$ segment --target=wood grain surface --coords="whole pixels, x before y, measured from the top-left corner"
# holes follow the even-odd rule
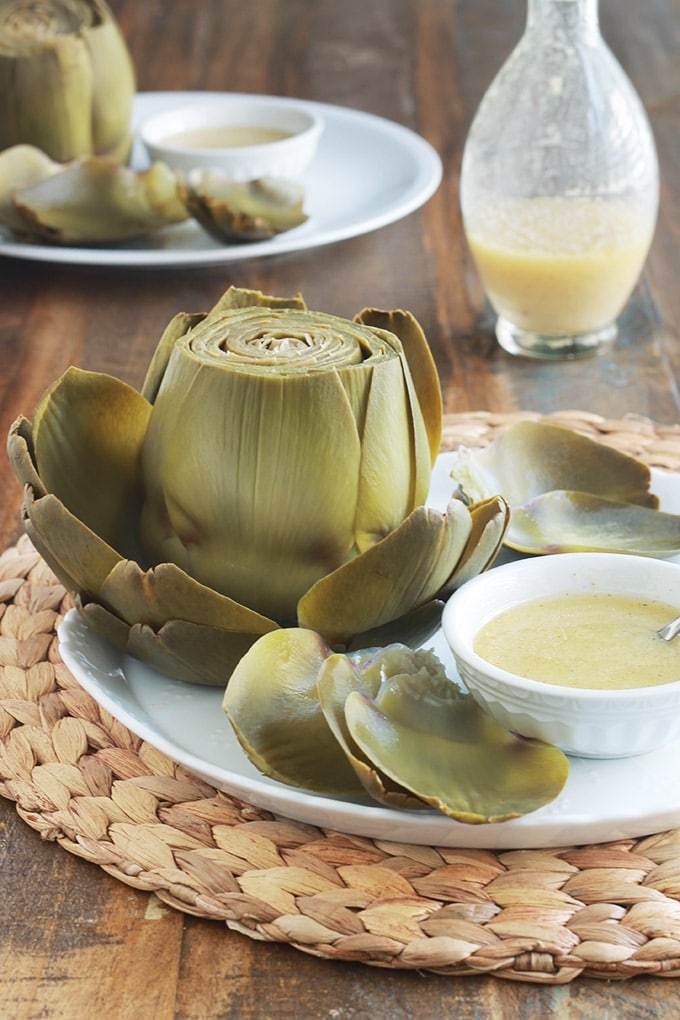
[[[662,170],[661,213],[646,271],[621,321],[621,338],[613,349],[591,359],[553,365],[510,358],[492,339],[492,321],[461,232],[458,192],[461,152],[467,128],[486,86],[523,31],[525,0],[131,0],[110,0],[136,64],[139,89],[251,91],[296,96],[366,110],[404,124],[425,136],[442,155],[445,176],[437,193],[421,210],[382,230],[316,250],[241,261],[220,267],[185,269],[111,269],[43,264],[0,256],[0,425],[4,435],[18,413],[30,415],[42,391],[70,364],[111,373],[139,386],[160,333],[174,312],[207,310],[231,283],[280,295],[302,291],[311,308],[350,316],[366,305],[409,308],[423,324],[436,358],[448,412],[581,409],[614,419],[640,415],[671,426],[680,420],[680,286],[678,278],[680,239],[680,0],[601,0],[601,22],[606,39],[633,80],[651,118]],[[583,979],[561,986],[501,981],[492,977],[449,978],[317,960],[284,945],[264,944],[164,906],[154,896],[126,887],[102,871],[43,840],[18,817],[11,802],[0,801],[0,893],[3,905],[0,944],[0,1017],[14,1020],[90,1018],[184,1020],[207,1018],[323,1020],[477,1020],[488,1017],[648,1018],[680,1015],[680,989],[673,979],[641,978],[621,983]],[[4,461],[1,470],[0,527],[3,549],[19,535],[20,491]]]

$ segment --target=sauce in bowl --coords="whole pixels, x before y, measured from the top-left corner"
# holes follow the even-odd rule
[[[677,607],[654,601],[643,601],[638,597],[615,594],[570,594],[525,602],[504,610],[481,627],[474,640],[474,651],[488,662],[522,677],[553,685],[585,689],[618,690],[656,686],[680,680],[680,640],[667,642],[657,636],[656,631],[680,612]]]
[[[167,137],[163,140],[164,144],[172,147],[205,149],[210,148],[231,148],[267,144],[291,137],[291,132],[265,127],[241,125],[198,128],[178,132]]]

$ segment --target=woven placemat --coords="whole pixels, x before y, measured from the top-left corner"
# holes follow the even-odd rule
[[[19,815],[44,838],[97,865],[127,885],[156,894],[167,905],[193,915],[218,921],[255,939],[284,943],[323,958],[458,976],[484,974],[550,984],[565,983],[581,975],[623,979],[639,975],[680,976],[680,830],[599,845],[502,852],[398,844],[339,833],[277,817],[216,790],[128,731],[81,689],[60,659],[55,629],[72,603],[25,536],[0,556],[0,794],[15,802]],[[633,452],[657,466],[680,469],[680,430],[633,418],[616,423],[576,411],[548,417]],[[480,415],[446,416],[445,446],[486,444],[510,420],[539,415]]]

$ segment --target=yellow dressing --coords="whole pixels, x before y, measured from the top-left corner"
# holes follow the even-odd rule
[[[194,129],[176,133],[164,139],[164,143],[175,147],[188,148],[226,148],[241,147],[264,144],[282,140],[291,136],[289,132],[263,127],[237,126],[226,126]]]
[[[498,313],[520,328],[541,334],[585,333],[609,325],[620,314],[639,276],[651,242],[653,223],[623,202],[556,197],[531,199],[509,203],[502,208],[479,216],[467,225],[467,238],[489,299]]]
[[[677,607],[625,595],[584,594],[554,597],[522,603],[499,614],[481,628],[474,641],[474,650],[485,660],[520,676],[559,686],[609,690],[648,687],[680,680],[680,637],[675,641],[665,642],[655,632],[680,612]]]

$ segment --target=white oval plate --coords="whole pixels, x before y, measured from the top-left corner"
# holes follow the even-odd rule
[[[315,159],[300,180],[305,189],[305,209],[309,217],[305,224],[265,241],[224,247],[209,237],[194,220],[160,230],[146,238],[108,248],[59,247],[0,240],[0,255],[57,263],[103,266],[167,267],[212,265],[322,246],[375,230],[404,217],[424,204],[438,188],[443,173],[440,157],[427,141],[406,127],[372,114],[322,103],[271,97],[274,102],[312,108],[324,117],[324,129]],[[133,128],[150,115],[171,106],[219,98],[220,92],[149,92],[136,95],[133,110]],[[134,146],[130,164],[138,169],[148,166],[148,159],[138,142]]]
[[[570,774],[564,790],[551,804],[520,818],[496,824],[464,825],[434,811],[413,812],[382,807],[372,802],[315,795],[284,785],[261,775],[244,755],[221,708],[222,691],[169,679],[129,656],[125,656],[93,633],[73,609],[59,628],[60,651],[67,666],[94,699],[133,732],[220,789],[270,812],[330,830],[338,830],[362,836],[425,845],[503,850],[560,846],[632,838],[680,826],[680,741],[640,757],[614,760],[570,759]],[[665,509],[680,514],[680,476],[654,470],[653,485]],[[429,501],[433,506],[444,507],[452,488],[449,475],[451,455],[441,454],[435,467]],[[452,656],[439,632],[430,643],[445,665],[450,676],[457,676]]]

